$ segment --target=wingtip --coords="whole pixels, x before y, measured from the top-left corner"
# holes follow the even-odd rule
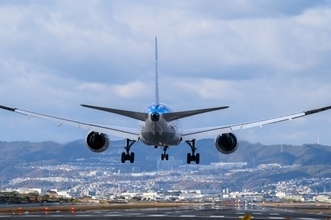
[[[331,108],[331,106],[327,106],[325,107],[319,108],[307,111],[303,112],[306,114],[304,115],[308,115],[318,113],[323,111],[330,110]]]
[[[8,107],[6,106],[0,105],[0,108],[10,111],[14,111],[17,109],[15,108]]]
[[[230,107],[231,106],[223,106],[219,107],[220,111],[222,109],[226,109]]]

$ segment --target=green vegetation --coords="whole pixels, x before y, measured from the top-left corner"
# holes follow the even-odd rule
[[[66,203],[73,202],[73,199],[72,199],[53,196],[48,195],[50,194],[40,195],[36,192],[25,193],[21,194],[15,191],[11,192],[0,192],[0,204],[19,204],[36,203],[53,202]]]

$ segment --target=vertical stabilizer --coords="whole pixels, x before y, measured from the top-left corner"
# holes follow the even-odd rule
[[[159,95],[158,78],[158,57],[157,42],[157,38],[155,35],[155,104],[158,105],[159,105]]]

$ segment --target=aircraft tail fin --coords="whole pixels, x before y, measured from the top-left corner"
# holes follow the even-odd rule
[[[155,35],[155,104],[158,105],[159,105],[159,94],[158,77],[158,57],[157,42],[157,38]]]

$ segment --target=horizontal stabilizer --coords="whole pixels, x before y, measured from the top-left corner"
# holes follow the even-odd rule
[[[124,116],[135,119],[142,121],[146,121],[148,117],[148,115],[147,113],[139,112],[130,111],[118,109],[109,108],[103,107],[93,106],[89,105],[81,104],[81,106],[85,107],[99,110],[116,114]]]
[[[169,122],[175,120],[191,116],[195,115],[209,112],[219,110],[228,108],[230,106],[221,106],[223,107],[218,107],[202,109],[193,110],[185,111],[176,112],[164,113],[164,119]]]

